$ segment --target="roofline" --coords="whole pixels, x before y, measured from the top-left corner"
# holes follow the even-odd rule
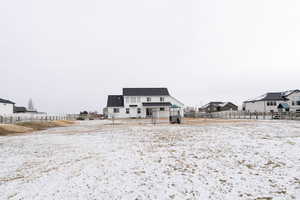
[[[185,104],[181,102],[181,101],[174,97],[170,95],[168,95],[180,103],[184,106],[185,106]]]
[[[123,87],[122,90],[122,95],[125,96],[171,96],[170,93],[169,89],[166,87]],[[126,95],[124,94],[124,90],[128,90],[129,89],[133,90],[136,89],[146,89],[144,90],[151,89],[161,89],[166,90],[168,94],[162,94],[164,95],[159,94],[155,95]]]
[[[281,93],[281,96],[284,98],[285,98],[296,92],[300,92],[300,90],[298,89],[294,89],[296,90],[288,90],[281,92],[268,92],[263,95],[266,95],[272,93]],[[279,101],[284,99],[273,99],[268,100],[262,99],[258,99],[260,100],[247,100],[242,102],[245,103],[252,103],[262,101]],[[282,95],[287,92],[289,91],[293,91],[291,93],[287,95]]]
[[[7,104],[11,104],[15,105],[16,103],[9,100],[3,99],[1,99],[7,102],[1,102],[0,100],[0,103]]]
[[[264,100],[266,99],[262,99],[260,100],[246,101],[242,102],[245,103],[253,103],[263,101],[286,101],[282,99],[272,99]]]
[[[291,95],[296,92],[300,92],[300,90],[298,89],[294,89],[296,90],[292,90],[292,92],[288,95],[283,96],[286,97],[287,97]],[[287,92],[286,90],[285,92]]]

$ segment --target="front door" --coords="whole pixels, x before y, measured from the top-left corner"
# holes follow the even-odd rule
[[[150,108],[146,108],[146,117],[151,117],[152,115],[152,109]]]
[[[135,107],[131,107],[130,110],[130,117],[132,118],[136,118],[137,116],[137,108]]]

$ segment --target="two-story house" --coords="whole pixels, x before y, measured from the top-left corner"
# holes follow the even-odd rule
[[[267,93],[257,98],[243,102],[243,109],[244,111],[257,112],[278,112],[281,108],[285,111],[299,112],[300,110],[300,90],[288,90],[290,91],[280,92],[275,92]]]
[[[169,117],[170,107],[175,105],[180,107],[180,113],[183,117],[183,110],[184,104],[179,101],[170,95],[167,88],[123,88],[123,95],[108,95],[107,106],[104,110],[104,115],[109,118],[143,118],[152,117],[155,112],[156,117],[165,118]]]

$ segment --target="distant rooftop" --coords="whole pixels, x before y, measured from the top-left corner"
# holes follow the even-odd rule
[[[270,92],[260,96],[254,99],[250,99],[246,101],[245,102],[245,103],[248,102],[266,101],[283,101],[287,99],[287,95],[288,96],[295,92],[300,92],[300,90],[296,89],[297,90],[291,90],[283,92]]]
[[[16,104],[15,103],[9,100],[3,99],[0,98],[0,103],[12,104]]]
[[[122,95],[109,95],[108,98],[107,103],[107,107],[123,107],[124,105],[124,99]]]

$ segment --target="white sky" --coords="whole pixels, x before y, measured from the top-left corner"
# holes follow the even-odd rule
[[[239,105],[245,100],[256,97],[268,91],[281,91],[291,89],[299,89],[300,61],[300,0],[294,0],[180,0],[37,0],[2,0],[0,6],[0,97],[15,101],[19,105],[26,105],[30,96],[40,111],[61,113],[66,112],[78,112],[82,110],[101,110],[105,106],[108,94],[121,94],[122,87],[168,87],[172,95],[187,105],[196,106],[215,100],[222,101],[232,101]]]

